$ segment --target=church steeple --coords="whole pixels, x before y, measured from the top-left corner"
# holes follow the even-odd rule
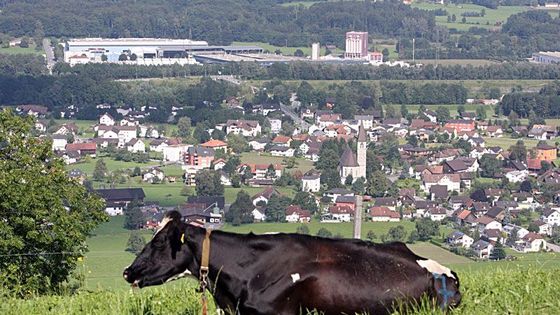
[[[367,136],[365,130],[362,125],[360,125],[358,134],[357,147],[357,155],[358,173],[358,177],[362,177],[366,178],[366,166],[367,160],[366,156],[367,148]]]

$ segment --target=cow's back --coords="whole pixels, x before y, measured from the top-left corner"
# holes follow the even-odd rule
[[[272,304],[278,313],[283,309],[297,309],[301,306],[310,309],[318,309],[328,314],[332,312],[340,313],[341,311],[349,313],[364,311],[377,314],[386,312],[394,300],[403,297],[419,297],[426,289],[428,282],[426,277],[418,277],[426,272],[415,262],[422,257],[413,254],[403,243],[379,244],[354,240],[336,240],[289,234],[275,236],[273,245],[268,251],[267,255],[259,255],[254,265],[249,268],[254,275],[248,284],[248,301],[253,309]],[[255,242],[266,242],[266,238]]]

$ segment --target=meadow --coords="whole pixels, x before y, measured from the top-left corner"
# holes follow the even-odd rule
[[[525,91],[537,91],[554,80],[390,80],[390,82],[398,82],[415,85],[420,85],[430,83],[462,84],[468,91],[467,98],[486,98],[484,91],[493,88],[498,88],[502,94],[509,93],[514,88],[520,88]],[[351,80],[306,80],[310,85],[317,89],[327,90],[332,84],[336,84],[340,85],[351,82]],[[248,85],[260,87],[269,81],[267,80],[250,80],[244,82]],[[378,86],[382,80],[355,80],[367,86]],[[284,80],[283,83],[296,87],[300,85],[301,80]],[[415,105],[406,105],[410,107]]]
[[[496,9],[490,9],[482,6],[471,4],[449,4],[441,5],[432,3],[416,2],[412,4],[412,6],[419,9],[430,10],[443,9],[447,11],[449,16],[454,15],[457,17],[455,22],[447,22],[447,16],[436,16],[436,23],[451,29],[455,29],[459,31],[466,31],[471,27],[479,27],[489,29],[499,29],[501,24],[505,22],[509,16],[532,9],[531,7],[525,6],[501,6]],[[484,9],[486,14],[482,17],[466,17],[466,23],[461,22],[462,18],[461,14],[467,12],[480,12]]]
[[[11,298],[5,298],[0,301],[0,314],[168,314],[201,314],[200,294],[195,292],[196,281],[192,279],[185,279],[157,287],[151,287],[139,290],[132,290],[121,277],[122,271],[135,257],[124,251],[129,232],[122,228],[123,217],[116,217],[96,230],[95,235],[88,240],[90,251],[86,256],[81,267],[86,276],[85,288],[74,295],[50,296],[36,297],[26,300]],[[560,288],[560,256],[556,254],[535,254],[519,255],[519,260],[508,262],[475,262],[453,254],[431,244],[425,243],[410,245],[411,249],[420,255],[438,260],[456,270],[460,279],[463,298],[461,306],[450,314],[556,314],[560,306],[557,293]],[[438,309],[434,309],[424,306],[406,314],[444,314]],[[227,227],[226,230],[246,231],[261,224],[256,224],[237,228]],[[389,223],[379,223],[377,233],[382,233],[387,228],[382,226]],[[210,300],[210,313],[215,309]],[[145,236],[148,240],[151,232],[145,232]]]
[[[0,54],[24,54],[43,55],[44,53],[43,49],[37,50],[35,49],[35,45],[32,43],[30,43],[29,47],[25,48],[22,48],[18,46],[10,47],[0,47]]]

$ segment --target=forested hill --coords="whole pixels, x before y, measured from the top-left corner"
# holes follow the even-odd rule
[[[435,15],[431,12],[415,9],[393,0],[381,2],[361,1],[328,2],[318,3],[307,8],[303,6],[283,6],[272,0],[162,0],[158,1],[138,0],[0,0],[0,32],[15,36],[33,36],[37,33],[58,37],[156,37],[189,38],[206,40],[213,44],[228,44],[234,41],[259,41],[278,45],[301,46],[309,46],[311,42],[319,40],[324,44],[336,44],[343,48],[344,32],[351,30],[368,31],[372,34],[391,37],[418,38],[431,38],[435,32]]]

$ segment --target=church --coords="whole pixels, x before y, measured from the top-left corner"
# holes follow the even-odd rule
[[[349,146],[347,146],[341,158],[339,165],[339,172],[342,183],[344,183],[346,179],[350,174],[355,182],[358,178],[362,177],[366,178],[366,162],[367,142],[367,138],[366,133],[362,125],[359,128],[357,143],[357,154],[355,154]]]

